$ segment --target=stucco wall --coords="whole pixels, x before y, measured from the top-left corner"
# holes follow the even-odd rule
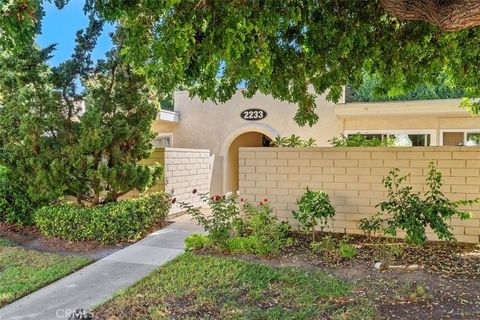
[[[371,130],[400,130],[407,131],[428,129],[431,136],[432,145],[438,145],[441,141],[441,129],[467,128],[480,129],[480,117],[473,117],[463,110],[458,109],[461,100],[455,99],[415,101],[399,101],[389,102],[336,104],[327,101],[324,94],[316,99],[318,122],[312,127],[307,126],[299,127],[293,119],[298,109],[296,104],[277,100],[268,95],[256,94],[251,99],[245,98],[239,89],[229,101],[217,104],[209,100],[203,101],[197,97],[191,98],[186,91],[175,92],[175,110],[179,115],[179,122],[172,123],[157,120],[153,126],[155,131],[161,133],[173,133],[173,147],[209,149],[216,156],[211,189],[211,193],[221,193],[231,190],[229,148],[232,142],[240,135],[249,132],[259,132],[273,138],[278,135],[283,136],[298,135],[304,138],[315,138],[319,147],[330,146],[328,140],[347,131],[352,132]],[[241,111],[251,108],[258,108],[267,111],[267,117],[257,121],[250,121],[240,118]]]
[[[202,101],[198,98],[190,98],[187,92],[175,92],[175,111],[179,113],[180,122],[174,131],[174,146],[180,146],[184,148],[202,148],[209,149],[216,157],[212,185],[212,193],[221,193],[227,191],[227,173],[228,153],[230,145],[239,135],[248,132],[259,132],[273,138],[278,135],[283,136],[298,135],[304,138],[315,138],[319,146],[327,146],[329,139],[340,134],[343,130],[341,121],[336,121],[334,104],[325,100],[325,96],[318,97],[316,101],[319,120],[314,127],[299,127],[293,120],[298,108],[296,104],[277,100],[270,96],[258,94],[251,99],[244,98],[240,90],[228,101],[221,104],[216,104],[210,101]],[[267,112],[266,118],[256,121],[243,120],[240,115],[242,111],[250,108],[260,108]]]
[[[370,216],[378,211],[374,206],[385,199],[385,191],[382,180],[391,168],[398,167],[402,174],[410,173],[409,182],[417,192],[425,189],[425,176],[429,161],[434,161],[444,176],[443,190],[446,196],[453,200],[475,199],[480,193],[480,148],[472,147],[417,147],[409,148],[240,148],[239,169],[240,192],[243,197],[251,201],[261,201],[265,198],[269,199],[278,216],[293,223],[291,211],[297,208],[296,200],[305,190],[307,186],[314,190],[322,190],[328,193],[336,209],[335,219],[328,228],[335,232],[359,233],[358,224],[359,219]],[[480,227],[480,208],[478,204],[468,209],[472,212],[472,219],[466,220],[452,219],[453,231],[459,241],[479,243]],[[431,231],[428,238],[435,239]]]
[[[182,211],[179,206],[179,202],[186,201],[197,206],[202,205],[198,196],[193,194],[191,190],[196,189],[200,193],[208,193],[210,188],[211,173],[213,162],[213,158],[210,154],[210,150],[200,149],[165,148],[165,156],[164,160],[165,168],[165,192],[171,194],[172,198],[176,198],[177,202],[172,206],[171,213],[176,213]]]

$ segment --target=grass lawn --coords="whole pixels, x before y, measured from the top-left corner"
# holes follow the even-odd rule
[[[123,291],[111,300],[94,311],[95,319],[250,319],[319,319],[323,318],[354,319],[373,319],[373,307],[365,302],[355,301],[355,297],[352,293],[353,285],[318,270],[292,267],[273,267],[265,264],[248,262],[237,259],[198,255],[187,253],[161,267],[132,287]]]
[[[0,238],[0,307],[5,305],[54,281],[70,273],[91,262],[90,258],[70,257],[30,250],[15,246],[10,241]]]

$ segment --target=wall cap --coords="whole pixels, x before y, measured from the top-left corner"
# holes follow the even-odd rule
[[[285,152],[343,152],[354,151],[375,152],[390,151],[401,152],[430,152],[434,151],[441,152],[449,152],[453,151],[460,152],[480,152],[480,146],[434,146],[430,147],[302,147],[298,148],[294,147],[241,147],[240,151],[272,152],[282,151]]]

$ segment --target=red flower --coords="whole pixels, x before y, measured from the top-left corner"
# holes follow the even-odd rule
[[[259,205],[262,206],[263,206],[263,202],[260,202]]]
[[[175,204],[177,199],[175,198],[177,197],[173,198],[171,202],[173,203],[171,204]]]
[[[268,199],[266,198],[265,197],[264,202],[268,202]]]
[[[222,198],[218,195],[216,195],[215,198],[216,201],[220,200]]]
[[[192,190],[192,193],[195,194],[197,193],[197,189],[196,188]]]

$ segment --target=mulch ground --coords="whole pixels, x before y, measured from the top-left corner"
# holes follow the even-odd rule
[[[346,280],[356,283],[356,289],[351,301],[361,301],[365,299],[374,303],[379,319],[480,319],[480,246],[473,244],[456,244],[441,242],[430,242],[420,247],[408,245],[401,240],[391,239],[375,239],[370,241],[364,236],[350,236],[350,243],[356,247],[357,255],[350,260],[331,253],[313,252],[310,246],[310,238],[299,234],[293,234],[294,244],[284,249],[278,257],[268,258],[245,255],[235,255],[249,261],[256,261],[276,266],[295,266],[307,268],[318,268]],[[342,234],[327,234],[338,241],[345,235]],[[320,240],[326,234],[319,234],[316,239]],[[376,262],[381,262],[380,269],[374,266]],[[204,252],[204,254],[220,254],[212,252]]]
[[[71,241],[53,237],[45,237],[36,226],[23,226],[12,224],[0,223],[0,238],[5,238],[10,240],[21,246],[30,249],[34,249],[43,252],[50,252],[63,255],[86,256],[97,260],[109,255],[131,244],[126,242],[112,245],[105,245],[95,241]],[[163,222],[153,226],[148,233],[153,232],[167,226],[171,222]]]

